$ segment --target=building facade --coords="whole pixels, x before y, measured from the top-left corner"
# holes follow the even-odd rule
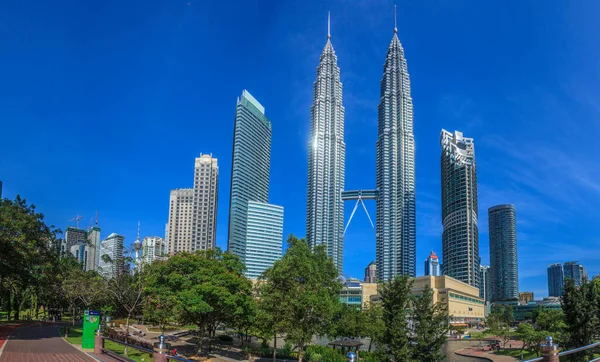
[[[548,282],[548,291],[549,297],[560,297],[563,295],[564,273],[563,269],[562,264],[556,263],[549,266],[547,270]]]
[[[264,271],[272,266],[276,260],[280,259],[282,254],[283,226],[284,212],[283,207],[266,203],[252,201],[248,201],[245,230],[244,253],[246,269],[246,276],[249,278],[257,278],[261,276]]]
[[[112,232],[105,240],[103,240],[100,246],[100,250],[99,273],[106,278],[113,278],[124,272],[124,261],[123,256],[124,240],[124,236]]]
[[[150,237],[145,237],[142,242],[142,248],[141,259],[143,264],[150,264],[156,260],[166,260],[168,255],[168,246],[164,239],[157,236],[152,236]]]
[[[576,286],[582,285],[587,278],[587,274],[584,267],[577,261],[572,261],[570,262],[565,262],[563,267],[564,275],[564,279],[569,278],[574,280]]]
[[[456,131],[452,133],[442,129],[441,136],[441,145],[442,149],[441,162],[442,189],[443,251],[443,274],[479,288],[480,264],[478,224],[478,211],[477,182],[474,140],[463,136],[462,132]]]
[[[458,326],[465,325],[477,325],[482,322],[485,315],[485,303],[483,299],[479,297],[479,292],[477,288],[445,275],[440,276],[424,276],[411,279],[413,283],[411,290],[412,295],[421,295],[426,285],[429,285],[433,292],[433,303],[440,303],[446,307],[450,316],[450,324]],[[364,283],[362,287],[363,300],[367,298],[373,303],[381,303],[381,297],[377,292],[377,284],[370,284]]]
[[[216,224],[218,200],[218,159],[208,154],[202,154],[195,159],[194,182],[193,188],[189,188],[172,190],[170,195],[169,216],[166,235],[170,255],[182,251],[193,252],[199,250],[206,250],[214,248],[216,240]]]
[[[373,260],[365,269],[365,273],[364,282],[369,283],[376,283],[377,281],[377,268],[376,264]]]
[[[87,239],[87,232],[83,229],[78,228],[70,226],[65,230],[64,246],[61,250],[63,254],[66,252],[71,252],[73,246],[76,246],[82,243],[85,243]]]
[[[97,271],[99,262],[99,253],[101,242],[101,238],[100,234],[102,229],[96,225],[91,227],[87,231],[87,247],[88,249],[86,265],[86,271],[91,270]]]
[[[479,293],[480,297],[484,299],[486,302],[490,302],[492,298],[492,295],[490,281],[491,281],[490,274],[490,267],[488,266],[480,265],[480,280]]]
[[[507,204],[494,206],[488,209],[490,264],[490,273],[492,298],[492,302],[497,301],[518,300],[519,296],[518,277],[518,264],[517,245],[516,222],[516,214],[514,205]]]
[[[344,126],[345,110],[342,103],[342,84],[340,80],[340,70],[337,64],[337,58],[328,33],[326,44],[321,54],[313,89],[313,102],[310,108],[310,134],[308,152],[307,208],[306,233],[308,243],[312,248],[320,244],[325,244],[327,254],[333,261],[338,271],[342,273],[343,263],[344,205],[341,194],[345,186],[345,156],[346,146],[344,140]]]
[[[403,48],[397,35],[397,29],[394,27],[394,33],[385,59],[383,76],[380,83],[380,101],[378,109],[378,132],[376,164],[376,184],[379,195],[377,200],[376,255],[378,276],[381,281],[388,281],[398,274],[416,277],[416,207],[415,184],[415,145],[413,129],[413,107],[409,75]]]
[[[281,256],[282,248],[283,210],[281,206],[268,204],[269,198],[271,142],[272,132],[272,125],[265,114],[265,108],[245,89],[237,100],[234,129],[228,234],[228,251],[240,258],[247,268],[246,275],[251,278],[257,278]]]
[[[441,274],[440,266],[438,257],[435,252],[431,251],[430,255],[429,256],[425,261],[424,270],[424,275],[427,276],[440,276]]]
[[[519,304],[527,304],[534,301],[534,293],[532,292],[520,292],[519,295]]]

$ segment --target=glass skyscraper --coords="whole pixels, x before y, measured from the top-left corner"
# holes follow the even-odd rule
[[[425,261],[424,270],[424,275],[427,276],[441,276],[440,266],[438,256],[432,250],[429,256]]]
[[[121,274],[124,270],[123,247],[124,249],[124,236],[112,232],[105,240],[103,240],[100,246],[100,250],[99,273],[107,278],[114,278]]]
[[[563,268],[560,263],[556,263],[549,266],[547,270],[548,280],[548,291],[549,297],[561,297],[563,293],[564,275]]]
[[[576,286],[579,286],[583,284],[584,280],[587,280],[587,274],[584,267],[577,261],[572,261],[570,262],[565,262],[563,267],[564,275],[564,279],[569,278],[574,280]]]
[[[313,102],[310,109],[310,133],[308,157],[307,227],[306,236],[311,249],[320,244],[325,244],[327,254],[333,261],[338,271],[342,272],[343,262],[344,204],[341,197],[345,184],[345,171],[344,108],[342,104],[342,84],[340,80],[340,70],[337,64],[337,58],[328,34],[326,43],[320,58],[313,90]]]
[[[507,204],[505,205],[498,205],[488,209],[488,215],[490,251],[490,272],[492,301],[497,301],[518,300],[519,296],[518,279],[518,266],[517,247],[516,224],[516,214],[514,205]]]
[[[399,274],[415,277],[416,271],[416,208],[415,185],[415,146],[413,130],[413,107],[410,83],[404,51],[397,35],[397,29],[394,27],[394,34],[387,52],[383,74],[380,84],[380,101],[378,109],[378,132],[376,166],[376,184],[379,194],[377,201],[376,254],[378,280],[387,281]]]
[[[480,264],[478,230],[478,208],[475,151],[473,139],[463,137],[462,132],[456,131],[452,133],[442,129],[441,136],[441,145],[442,149],[441,160],[442,193],[443,251],[443,274],[476,287],[480,287]]]
[[[275,261],[281,258],[282,252],[283,226],[283,207],[259,202],[249,201],[247,215],[245,256],[246,276],[250,278],[258,278],[265,270],[273,265]]]
[[[265,115],[265,108],[245,89],[237,100],[234,130],[231,182],[228,246],[228,250],[233,254],[238,256],[247,267],[247,276],[258,277],[258,270],[263,270],[271,266],[274,260],[272,250],[275,236],[278,235],[279,255],[281,255],[282,231],[275,231],[282,229],[283,207],[267,204],[269,195],[271,138],[272,132],[271,123]],[[265,237],[263,246],[259,245],[260,237]],[[264,219],[259,217],[261,212],[268,214]],[[261,250],[266,253],[261,255]]]
[[[483,298],[486,302],[490,302],[492,298],[491,288],[490,281],[490,267],[488,266],[480,265],[480,280],[479,293],[480,298]]]

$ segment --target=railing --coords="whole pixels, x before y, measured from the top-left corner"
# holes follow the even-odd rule
[[[540,361],[545,362],[559,362],[559,357],[573,354],[592,349],[600,346],[600,341],[586,346],[580,347],[558,353],[558,345],[552,342],[552,337],[547,337],[546,343],[541,345],[540,349],[542,356],[537,358],[524,361],[522,362],[536,362]],[[600,362],[600,357],[591,360],[588,362]]]

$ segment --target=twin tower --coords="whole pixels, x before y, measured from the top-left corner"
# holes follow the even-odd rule
[[[344,201],[368,199],[376,199],[376,250],[377,280],[388,281],[398,274],[416,276],[416,207],[415,184],[415,146],[413,128],[413,105],[410,90],[410,83],[404,51],[397,35],[396,27],[386,56],[380,87],[380,100],[378,108],[378,139],[376,145],[376,190],[345,191],[345,160],[344,123],[345,111],[342,100],[342,84],[340,80],[340,71],[328,28],[327,42],[321,55],[314,84],[313,103],[310,110],[310,135],[308,161],[307,228],[307,239],[310,247],[325,243],[327,252],[341,274],[343,265],[344,215]]]

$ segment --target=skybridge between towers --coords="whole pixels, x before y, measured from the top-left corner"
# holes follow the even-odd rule
[[[342,201],[356,200],[356,203],[354,207],[350,217],[345,227],[344,232],[344,236],[354,215],[360,203],[361,204],[366,214],[373,229],[375,229],[375,225],[373,223],[369,213],[364,203],[364,200],[377,200],[379,196],[379,190],[350,190],[346,191],[341,191],[341,197]]]

